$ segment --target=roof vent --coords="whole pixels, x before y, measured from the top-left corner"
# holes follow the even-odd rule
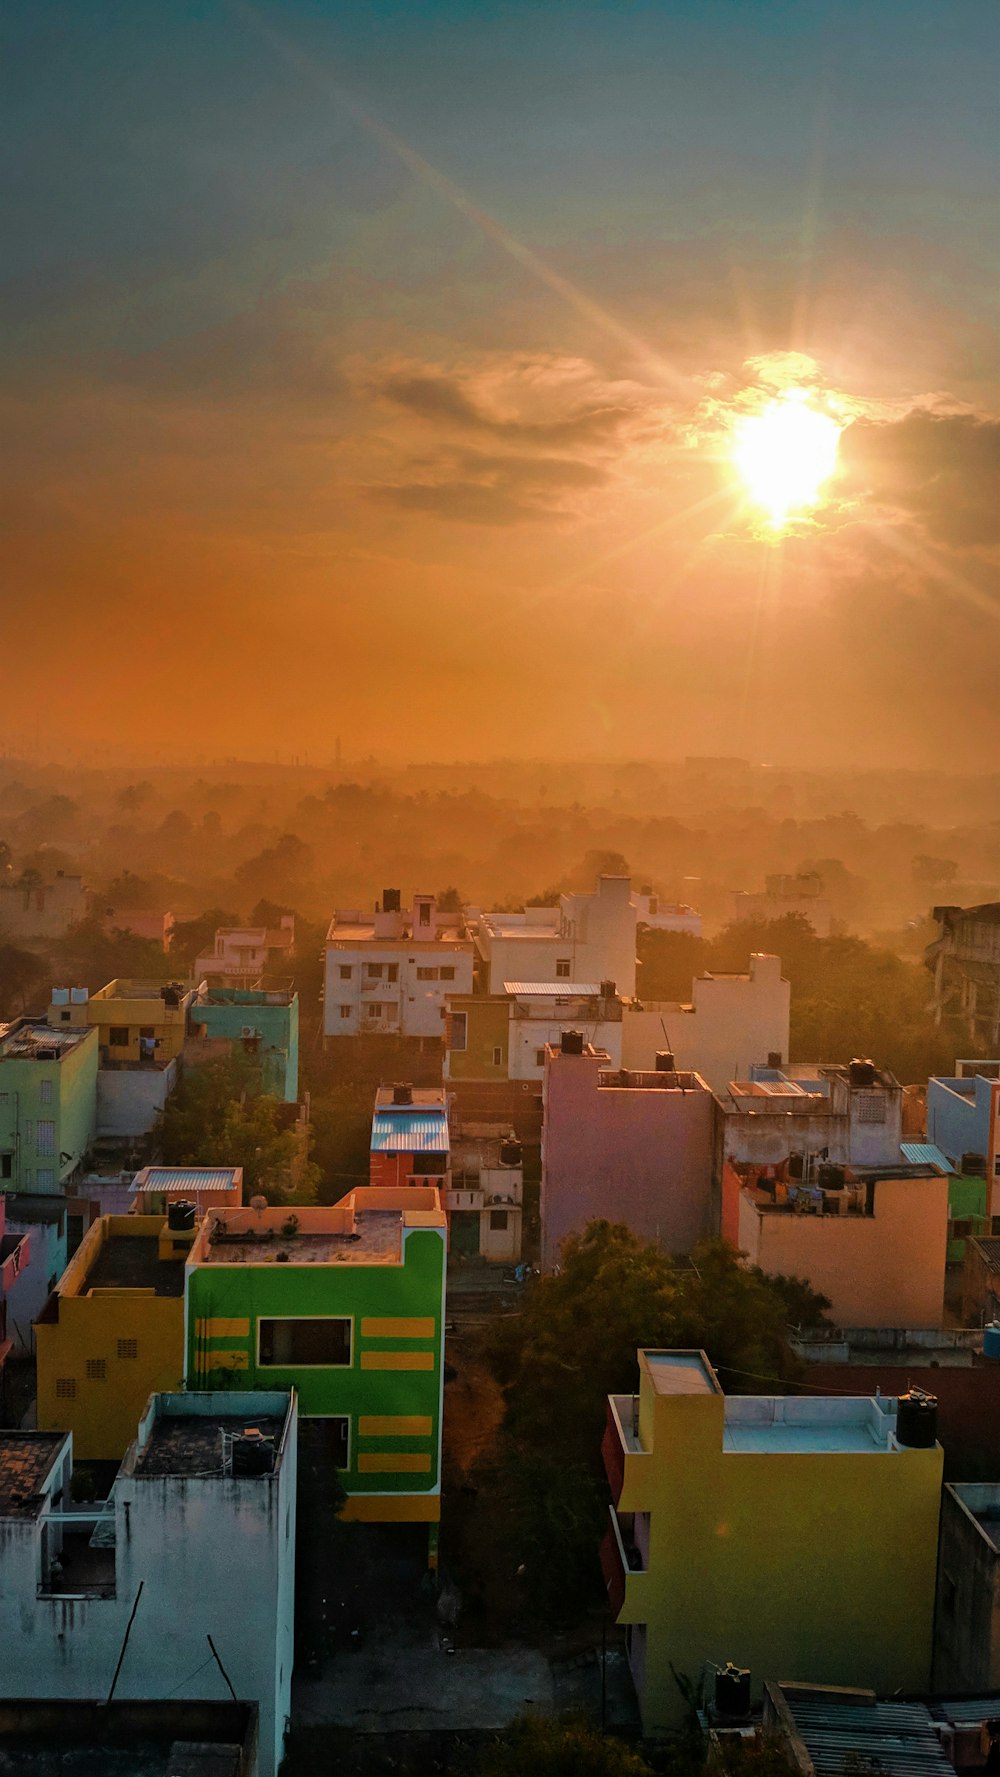
[[[411,1083],[395,1083],[392,1088],[392,1104],[398,1106],[407,1106],[413,1104],[413,1089]]]

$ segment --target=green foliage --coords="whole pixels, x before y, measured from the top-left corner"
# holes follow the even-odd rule
[[[24,950],[12,944],[2,943],[0,947],[0,1019],[18,1016],[27,1011],[42,1011],[47,1000],[47,991],[50,984],[48,966],[44,959],[32,952]]]
[[[460,912],[463,904],[463,898],[459,890],[452,885],[436,893],[435,899],[438,910],[446,912]]]
[[[238,925],[239,916],[220,907],[214,907],[207,910],[195,919],[176,922],[173,929],[170,955],[173,968],[178,971],[191,969],[195,959],[213,946],[216,929]]]
[[[300,1126],[289,1120],[290,1106],[260,1091],[260,1069],[252,1057],[234,1053],[188,1069],[165,1109],[159,1131],[164,1164],[179,1166],[242,1166],[244,1174],[244,1201],[259,1193],[272,1202],[307,1203],[315,1201],[319,1172],[309,1157],[309,1143]]]
[[[370,1168],[370,1143],[374,1092],[366,1083],[337,1084],[312,1098],[310,1112],[313,1135],[313,1156],[320,1176],[319,1197],[325,1203],[336,1202],[356,1185],[367,1182]]]
[[[642,1756],[620,1740],[600,1732],[584,1718],[564,1718],[557,1720],[538,1717],[522,1717],[515,1721],[481,1757],[475,1767],[475,1777],[652,1777],[651,1768]]]
[[[115,979],[145,979],[162,982],[171,979],[176,972],[176,963],[164,953],[161,945],[126,931],[106,930],[100,916],[92,915],[75,926],[52,946],[53,973],[72,985],[82,985],[92,993]]]

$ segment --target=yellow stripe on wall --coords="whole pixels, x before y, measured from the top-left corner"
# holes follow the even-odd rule
[[[432,1420],[430,1416],[410,1415],[360,1415],[357,1423],[360,1436],[404,1436],[429,1437],[432,1432]]]
[[[206,1339],[226,1337],[249,1337],[250,1325],[248,1319],[209,1318],[196,1320],[196,1337]]]
[[[435,1368],[434,1352],[402,1351],[361,1351],[361,1370],[430,1371]]]
[[[413,1453],[361,1453],[357,1459],[357,1469],[359,1473],[429,1473],[431,1466],[430,1454]]]
[[[435,1320],[431,1317],[408,1318],[404,1317],[363,1317],[361,1323],[361,1337],[388,1337],[433,1339],[435,1330]]]

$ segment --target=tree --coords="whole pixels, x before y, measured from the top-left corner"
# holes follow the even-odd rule
[[[56,940],[52,948],[55,969],[67,982],[87,987],[92,993],[116,978],[162,981],[169,979],[176,970],[176,964],[165,956],[162,945],[127,931],[106,928],[100,915],[92,915],[70,929],[63,939]]]
[[[0,943],[0,1019],[22,1015],[31,1005],[40,1011],[49,983],[49,969],[45,960],[36,954],[7,943]]]
[[[125,786],[116,797],[117,806],[126,813],[135,813],[150,801],[153,794],[153,786],[146,780]]]
[[[436,893],[435,899],[438,910],[445,912],[460,912],[464,903],[460,892],[455,886],[450,886]]]
[[[293,1119],[294,1108],[261,1091],[260,1065],[255,1058],[240,1051],[188,1069],[165,1107],[160,1127],[160,1145],[165,1164],[179,1166],[242,1166],[245,1201],[258,1193],[277,1203],[314,1203],[319,1174],[309,1155],[311,1137],[308,1127]]]
[[[615,1737],[601,1733],[584,1718],[564,1718],[557,1720],[533,1716],[518,1718],[482,1755],[475,1767],[476,1777],[549,1777],[653,1777],[651,1768],[640,1754]]]
[[[239,916],[220,907],[213,907],[194,919],[174,923],[171,939],[171,965],[177,970],[190,969],[198,956],[213,948],[216,929],[234,926],[239,923]]]

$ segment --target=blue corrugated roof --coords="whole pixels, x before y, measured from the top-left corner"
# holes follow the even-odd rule
[[[942,1749],[927,1707],[919,1703],[876,1702],[869,1705],[794,1696],[787,1690],[782,1692],[818,1777],[841,1777],[848,1755],[870,1760],[885,1777],[954,1777],[954,1768]]]
[[[422,1108],[409,1110],[377,1111],[373,1119],[371,1145],[372,1152],[409,1153],[444,1152],[450,1150],[447,1111]]]
[[[945,1172],[952,1173],[955,1169],[940,1148],[930,1143],[902,1143],[900,1151],[907,1162],[915,1164],[933,1164],[941,1167]]]

